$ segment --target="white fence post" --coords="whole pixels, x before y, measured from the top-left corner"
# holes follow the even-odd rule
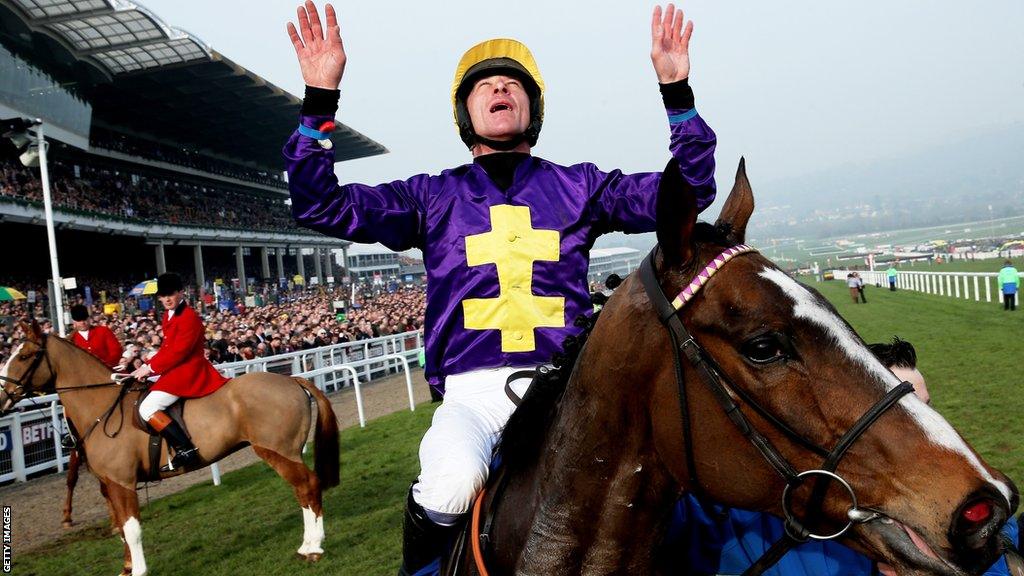
[[[55,450],[56,463],[58,472],[63,472],[64,468],[63,450],[61,442],[61,438],[64,431],[58,413],[58,401],[55,400],[50,403],[50,408],[51,424],[54,431],[53,438],[53,442]]]
[[[21,413],[13,413],[13,421],[11,429],[12,441],[11,453],[12,469],[16,481],[25,482],[26,478],[24,457],[23,436],[21,422]]]

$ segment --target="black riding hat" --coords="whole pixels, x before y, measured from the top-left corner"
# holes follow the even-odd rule
[[[89,313],[87,307],[79,304],[80,305],[75,305],[70,308],[70,314],[73,321],[86,321],[89,317]]]
[[[157,280],[157,296],[168,296],[183,290],[183,283],[179,275],[175,273],[164,273],[159,276]]]

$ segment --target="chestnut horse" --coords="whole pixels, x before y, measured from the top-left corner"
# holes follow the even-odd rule
[[[504,467],[492,477],[473,512],[466,551],[454,561],[455,574],[584,575],[671,573],[671,551],[661,549],[673,504],[688,490],[726,505],[800,519],[806,528],[822,536],[848,526],[840,540],[876,560],[890,563],[901,574],[959,576],[982,573],[1001,551],[997,532],[1019,502],[1011,480],[985,463],[940,414],[920,400],[870,353],[861,339],[818,292],[797,282],[756,251],[741,250],[698,289],[686,305],[657,309],[637,273],[631,274],[604,306],[568,378],[537,378],[503,432],[500,452]],[[651,255],[654,287],[671,296],[682,293],[707,264],[743,241],[754,200],[742,162],[733,189],[715,226],[696,222],[696,206],[675,168],[666,171],[659,196],[658,252]],[[795,480],[793,473],[827,468],[826,455],[837,477],[818,495],[822,482]],[[678,318],[689,337],[675,339],[665,327]]]
[[[329,400],[308,380],[269,373],[249,373],[232,379],[212,395],[187,401],[184,418],[205,466],[248,445],[292,486],[302,511],[305,532],[298,553],[312,562],[322,556],[323,526],[322,491],[339,484],[339,437],[337,420]],[[92,473],[98,478],[110,508],[114,525],[120,528],[125,544],[123,575],[142,576],[147,570],[142,544],[136,484],[152,476],[148,445],[150,435],[130,425],[138,393],[111,382],[110,369],[92,355],[60,337],[43,334],[36,323],[21,326],[28,337],[15,348],[10,359],[0,369],[0,414],[28,395],[58,392],[66,415],[77,430]],[[316,410],[314,471],[308,469],[302,459],[302,454]],[[168,461],[166,444],[161,450],[160,466]],[[163,477],[183,473],[180,469]],[[310,399],[316,400],[311,410]]]

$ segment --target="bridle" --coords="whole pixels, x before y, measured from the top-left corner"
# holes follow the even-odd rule
[[[13,391],[23,398],[29,398],[25,391],[25,386],[31,383],[33,377],[45,358],[46,363],[50,376],[40,388],[45,389],[55,383],[56,377],[47,351],[48,335],[44,333],[28,369],[17,379],[0,375],[0,380],[14,384]],[[54,392],[84,390],[96,388],[120,386],[121,390],[109,408],[98,418],[93,422],[82,436],[75,440],[76,444],[84,442],[101,421],[108,421],[127,393],[135,390],[127,380],[65,387],[53,386]],[[104,423],[104,433],[111,438],[117,435],[123,426],[123,412],[120,426],[112,433],[106,432],[106,423]],[[41,391],[35,394],[40,395],[45,393]],[[135,384],[134,378],[130,383]]]
[[[15,392],[22,397],[26,397],[25,386],[31,383],[33,377],[44,359],[45,359],[50,376],[46,383],[45,382],[43,388],[55,381],[55,375],[46,350],[48,335],[43,334],[38,349],[34,354],[34,356],[28,369],[17,379],[10,378],[6,376],[0,375],[0,380],[6,382],[13,383]]]
[[[905,381],[891,390],[865,413],[839,439],[830,451],[805,438],[763,407],[724,373],[684,325],[679,312],[724,265],[737,256],[757,252],[754,248],[741,244],[726,249],[717,256],[670,302],[662,290],[655,272],[656,245],[640,265],[638,275],[661,321],[668,330],[672,345],[677,352],[673,354],[683,429],[686,462],[692,490],[699,490],[691,432],[692,422],[680,353],[700,377],[731,421],[787,484],[782,495],[782,508],[785,518],[785,536],[778,541],[743,574],[747,576],[759,575],[772,566],[790,549],[810,539],[826,540],[840,537],[855,524],[865,523],[881,517],[881,513],[865,508],[860,508],[853,487],[836,472],[839,463],[853,443],[883,414],[897,403],[905,395],[913,392],[913,385]],[[817,477],[808,501],[806,519],[815,520],[821,515],[826,492],[834,480],[849,494],[851,505],[847,512],[847,525],[833,534],[813,534],[791,510],[791,491],[812,477]],[[799,472],[779,450],[750,423],[734,396],[759,414],[792,441],[824,459],[819,468]]]
[[[44,359],[45,359],[50,376],[46,382],[41,386],[39,392],[32,391],[38,396],[47,393],[41,389],[48,388],[50,384],[55,383],[56,375],[53,370],[47,350],[48,334],[43,334],[38,350],[34,354],[30,367],[24,372],[20,378],[16,379],[0,375],[0,381],[6,381],[14,384],[14,389],[23,399],[28,397],[25,391],[25,385],[31,382],[32,378]],[[84,390],[103,387],[123,386],[126,380],[118,380],[114,381],[73,386],[53,387],[53,392]]]

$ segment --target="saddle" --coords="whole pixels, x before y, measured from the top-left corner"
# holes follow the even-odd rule
[[[149,444],[149,464],[146,480],[151,481],[160,480],[160,464],[162,445],[165,441],[162,435],[156,431],[143,419],[139,413],[138,407],[151,391],[148,384],[139,394],[134,403],[134,408],[132,412],[132,423],[135,428],[150,435]],[[164,411],[172,420],[176,422],[190,439],[192,439],[184,420],[184,410],[186,399],[180,399]]]

